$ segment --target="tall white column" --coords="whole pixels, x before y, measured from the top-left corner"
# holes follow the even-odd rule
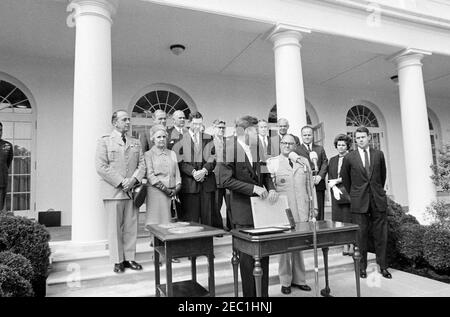
[[[100,193],[99,186],[99,178],[95,168],[95,155],[97,139],[111,130],[112,98],[111,49],[111,33],[112,17],[117,7],[117,1],[99,0],[73,0],[68,7],[68,11],[72,11],[68,18],[68,26],[75,26],[76,30],[74,80],[73,131],[73,161],[72,184],[72,242],[96,242],[106,240],[107,235],[106,224],[106,215]]]
[[[277,111],[277,117],[288,119],[290,126],[289,132],[299,136],[302,127],[307,124],[304,90],[301,59],[301,45],[302,33],[310,33],[311,31],[306,29],[302,29],[285,25],[277,25],[268,37],[273,43],[275,62],[276,95]]]
[[[425,216],[425,209],[432,201],[436,199],[436,189],[430,177],[432,173],[430,166],[432,163],[432,152],[429,129],[427,107],[424,86],[421,61],[424,56],[432,53],[423,51],[411,49],[406,49],[393,56],[391,60],[397,63],[399,84],[399,90],[403,139],[408,197],[409,213],[415,216],[420,223],[426,223]]]

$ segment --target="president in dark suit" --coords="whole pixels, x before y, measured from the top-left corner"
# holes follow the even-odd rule
[[[342,181],[351,198],[351,210],[353,223],[360,225],[359,240],[360,248],[362,256],[360,274],[361,278],[366,278],[367,258],[367,251],[368,239],[371,239],[368,232],[372,232],[374,243],[377,263],[379,264],[382,276],[386,278],[393,278],[387,269],[386,255],[387,235],[387,219],[386,215],[387,203],[386,193],[384,189],[386,178],[386,166],[383,152],[369,147],[369,130],[365,127],[358,127],[355,133],[355,137],[358,148],[354,151],[347,154],[344,158],[341,170]]]
[[[0,121],[0,211],[4,210],[5,204],[6,196],[8,181],[8,171],[11,165],[13,158],[13,147],[11,143],[6,141],[2,139],[3,126]]]
[[[216,164],[215,151],[213,137],[200,131],[204,122],[202,116],[198,111],[190,114],[191,125],[189,131],[184,133],[182,141],[181,160],[179,164],[182,182],[182,186],[180,196],[182,212],[178,214],[181,220],[199,222],[203,224],[223,229],[222,218],[217,210],[215,201],[216,181],[215,176],[213,171]]]
[[[221,182],[223,186],[231,191],[231,209],[233,226],[235,229],[244,228],[253,228],[254,224],[253,219],[250,197],[254,196],[258,196],[262,199],[268,199],[273,203],[279,198],[269,173],[261,173],[259,153],[256,147],[257,143],[257,136],[256,127],[258,120],[250,116],[245,116],[236,120],[236,136],[230,139],[227,145],[226,158],[226,162],[220,164],[221,174]],[[254,261],[252,257],[240,252],[240,266],[243,292],[243,296],[248,297],[252,297],[256,296],[256,291],[253,273]],[[265,257],[260,260],[263,273],[262,278],[262,296],[268,297],[268,283],[269,257]],[[253,139],[253,143],[248,141]]]
[[[309,160],[312,170],[315,170],[314,180],[318,204],[318,213],[317,220],[324,220],[324,209],[325,193],[326,187],[325,180],[328,170],[328,160],[324,148],[321,146],[313,143],[313,131],[312,127],[308,126],[304,126],[301,130],[302,144],[298,145],[296,153],[305,157]],[[311,152],[315,152],[317,155],[317,161],[311,159]]]

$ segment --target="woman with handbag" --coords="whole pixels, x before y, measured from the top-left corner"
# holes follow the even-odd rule
[[[145,225],[152,224],[165,224],[171,222],[171,207],[172,199],[177,195],[181,188],[181,180],[176,153],[166,148],[167,132],[164,126],[160,125],[156,125],[151,128],[150,133],[151,140],[154,145],[144,155],[147,168],[147,177],[148,181],[147,188],[146,216]]]
[[[344,156],[348,153],[351,147],[352,139],[348,136],[344,134],[338,134],[334,141],[334,145],[339,154],[329,159],[328,174],[328,183],[331,191],[332,209],[332,220],[347,223],[351,223],[350,198],[342,183],[342,179],[340,175],[340,172]],[[352,255],[351,249],[350,245],[344,245],[343,250],[343,255]]]

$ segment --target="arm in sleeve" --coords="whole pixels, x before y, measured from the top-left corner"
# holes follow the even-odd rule
[[[220,182],[222,186],[230,190],[234,191],[250,196],[254,195],[253,194],[254,185],[237,179],[234,174],[235,168],[235,162],[228,162],[226,163],[219,163],[220,173]]]
[[[7,167],[9,168],[11,165],[13,158],[13,147],[12,144],[8,153],[7,162]]]
[[[146,168],[146,163],[144,157],[143,150],[142,152],[142,147],[140,147],[139,152],[139,160],[138,165],[134,173],[133,172],[133,177],[135,177],[139,183],[140,182],[141,182],[143,177],[145,176]]]
[[[97,143],[96,154],[95,159],[97,172],[106,182],[115,187],[117,187],[122,183],[123,177],[116,171],[111,166],[108,159],[107,147],[105,142],[103,139],[99,139]]]
[[[177,185],[181,185],[181,176],[179,168],[177,161],[177,157],[175,153],[176,152],[172,152],[171,154],[173,162],[174,162],[175,170],[175,184]]]
[[[384,156],[383,152],[380,151],[381,156],[380,161],[380,167],[381,179],[383,188],[384,188],[386,180],[386,165]]]
[[[321,157],[322,159],[320,163],[320,169],[319,173],[318,173],[322,180],[324,180],[328,171],[328,159],[326,155],[326,153],[323,147],[322,148],[321,153]]]
[[[203,167],[210,173],[213,172],[214,169],[216,165],[216,157],[215,146],[213,141],[212,138],[205,147],[203,153],[203,155],[207,155],[206,162]]]
[[[351,167],[347,157],[346,155],[343,159],[343,163],[342,164],[340,173],[342,180],[342,182],[344,186],[348,193],[350,193],[351,183]]]

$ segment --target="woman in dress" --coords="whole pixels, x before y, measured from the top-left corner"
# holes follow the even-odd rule
[[[334,193],[338,191],[336,185],[342,184],[342,179],[340,175],[340,172],[344,156],[349,152],[352,143],[352,139],[348,136],[344,134],[340,134],[336,136],[334,141],[334,145],[339,154],[329,159],[328,174],[328,183],[330,187],[331,192],[332,206],[332,220],[342,222],[349,223],[353,222],[352,221],[350,206],[350,202],[346,203],[338,203]],[[350,255],[354,254],[350,251],[350,245],[344,245],[343,250],[343,255]]]
[[[151,140],[154,145],[144,154],[147,168],[147,178],[148,182],[147,189],[146,216],[145,225],[152,224],[165,224],[171,222],[171,199],[177,195],[181,188],[181,179],[177,159],[175,152],[166,148],[167,142],[167,132],[164,126],[160,125],[156,125],[151,128],[150,132]]]

